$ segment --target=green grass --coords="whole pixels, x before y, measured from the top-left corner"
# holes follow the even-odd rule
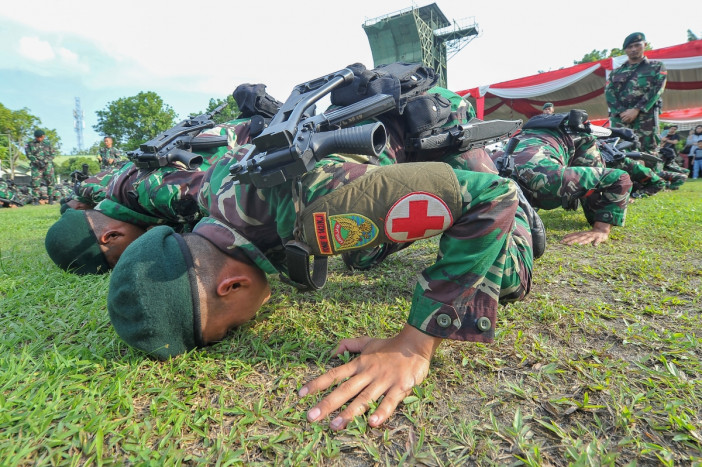
[[[353,465],[702,465],[702,319],[702,181],[690,181],[677,191],[667,191],[631,204],[625,228],[615,228],[610,242],[597,247],[559,245],[564,234],[587,227],[581,212],[541,212],[549,233],[547,252],[534,266],[534,288],[526,301],[500,308],[495,344],[444,342],[435,357],[429,377],[380,429],[370,428],[361,416],[341,432],[332,432],[326,423],[308,423],[304,413],[321,396],[296,397],[301,384],[340,362],[328,356],[340,338],[365,334],[389,337],[402,327],[409,306],[415,272],[433,261],[435,242],[411,246],[369,273],[351,273],[335,258],[326,288],[304,296],[273,280],[274,297],[255,321],[234,332],[220,344],[164,362],[153,361],[126,346],[111,329],[106,309],[108,277],[74,276],[57,269],[44,252],[43,241],[46,230],[58,217],[58,206],[31,206],[0,211],[0,465],[19,465]]]

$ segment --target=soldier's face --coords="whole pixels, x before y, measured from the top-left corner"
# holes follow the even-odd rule
[[[105,138],[104,141],[105,145],[107,148],[111,148],[113,143],[111,138]]]
[[[38,137],[37,136],[36,141],[40,142],[43,142],[45,138],[45,135],[43,135]]]
[[[632,61],[642,59],[645,46],[645,42],[641,41],[633,43],[626,47],[625,52],[628,58]]]
[[[547,114],[553,114],[554,112],[554,108],[552,107],[548,107],[542,111],[544,112],[542,113]]]

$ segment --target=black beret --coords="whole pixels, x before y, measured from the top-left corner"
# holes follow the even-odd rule
[[[39,129],[37,129],[36,131],[35,129],[34,136],[37,138],[42,136],[46,134],[45,133],[43,130]]]

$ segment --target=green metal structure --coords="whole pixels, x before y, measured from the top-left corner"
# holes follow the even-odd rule
[[[435,3],[422,7],[413,7],[366,21],[363,26],[370,44],[375,66],[396,62],[422,63],[433,68],[440,75],[439,86],[447,87],[447,61],[480,33],[475,20],[449,21]]]

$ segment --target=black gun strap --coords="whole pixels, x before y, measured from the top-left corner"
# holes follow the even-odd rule
[[[281,280],[303,291],[308,291],[321,289],[325,285],[327,278],[327,257],[315,257],[312,275],[310,275],[310,258],[312,254],[310,247],[303,242],[293,240],[286,243],[285,247],[289,279],[281,274]]]

